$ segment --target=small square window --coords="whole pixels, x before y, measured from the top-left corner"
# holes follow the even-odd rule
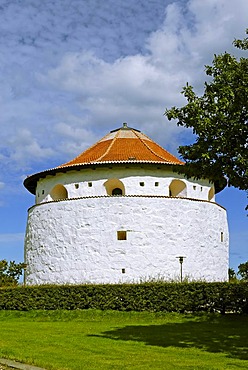
[[[117,240],[127,240],[127,232],[125,231],[117,231]]]
[[[144,182],[140,182],[140,184],[139,182],[140,186],[144,186]]]
[[[194,184],[193,189],[196,190],[196,186]]]
[[[79,184],[75,184],[75,188],[78,189],[79,188]]]
[[[92,187],[92,182],[88,182],[88,187]]]
[[[44,190],[42,190],[42,194],[44,194]]]
[[[159,182],[155,182],[155,187],[158,187],[159,186]]]
[[[122,270],[122,274],[125,274],[125,268],[122,268],[121,272]]]

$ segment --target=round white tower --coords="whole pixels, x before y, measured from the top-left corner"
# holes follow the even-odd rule
[[[228,279],[228,228],[225,208],[215,203],[215,187],[206,179],[198,180],[188,179],[174,171],[177,166],[183,163],[139,131],[124,124],[121,128],[112,131],[91,147],[69,162],[55,168],[31,175],[25,179],[24,184],[27,189],[36,196],[36,204],[29,209],[25,242],[26,284],[44,284],[51,283],[60,284],[136,282],[153,279],[175,280],[182,277],[191,280],[224,281]]]

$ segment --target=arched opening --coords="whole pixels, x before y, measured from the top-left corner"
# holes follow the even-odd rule
[[[58,184],[52,189],[50,194],[53,200],[61,200],[66,199],[68,198],[68,194],[67,190],[63,185],[59,184]]]
[[[123,194],[122,189],[118,188],[114,188],[112,191],[112,195],[118,196]]]
[[[172,180],[172,181],[169,187],[169,195],[172,197],[187,197],[187,190],[186,185],[183,181],[174,179],[176,180]]]
[[[108,195],[112,195],[116,196],[117,195],[122,196],[120,195],[125,195],[125,188],[123,183],[118,179],[108,179],[104,184],[106,191]]]
[[[210,187],[212,188],[209,190],[208,197],[209,202],[210,201],[214,201],[214,196],[215,194],[214,187]]]

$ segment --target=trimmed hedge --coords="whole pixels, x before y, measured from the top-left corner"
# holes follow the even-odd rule
[[[244,282],[234,283],[205,283],[201,282],[183,283],[176,283],[154,282],[154,283],[103,285],[62,285],[64,286],[52,285],[31,286],[23,287],[23,286],[4,288],[0,288],[0,310],[52,310],[63,309],[67,310],[84,309],[93,309],[126,311],[181,312],[198,312],[202,311],[211,312],[219,312],[223,314],[227,312],[240,313],[248,313],[248,284]]]

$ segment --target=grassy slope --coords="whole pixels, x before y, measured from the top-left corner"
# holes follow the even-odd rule
[[[149,370],[164,369],[200,369],[204,370],[219,369],[248,369],[247,337],[248,317],[232,315],[222,316],[213,314],[205,315],[187,315],[155,313],[147,313],[87,310],[89,311],[38,311],[28,312],[0,311],[0,357],[14,359],[48,369],[98,370],[119,369]]]

